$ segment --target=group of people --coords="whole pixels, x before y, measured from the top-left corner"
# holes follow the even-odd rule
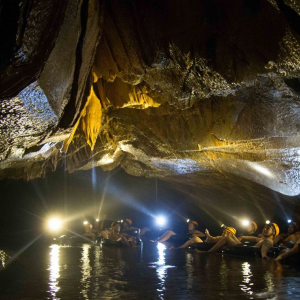
[[[295,222],[289,222],[285,233],[281,233],[277,224],[268,221],[263,228],[261,234],[257,234],[258,226],[253,220],[246,226],[243,234],[238,234],[235,228],[222,225],[223,228],[221,236],[211,236],[207,228],[204,233],[199,230],[197,221],[188,220],[188,234],[178,234],[172,230],[168,230],[155,240],[150,241],[157,242],[166,243],[174,247],[181,249],[185,249],[192,245],[201,245],[206,250],[211,253],[219,251],[226,246],[231,246],[240,245],[246,242],[251,243],[256,248],[260,248],[261,256],[265,259],[269,250],[275,245],[281,245],[283,250],[275,260],[279,261],[293,255],[299,253],[300,237],[299,225]],[[132,226],[132,220],[127,218],[122,223],[118,222],[113,222],[110,227],[99,232],[98,236],[107,240],[120,242],[127,246],[137,246],[137,241],[139,237],[150,231],[149,227],[142,229]]]
[[[244,242],[250,242],[255,248],[260,248],[261,256],[265,259],[269,250],[275,245],[281,245],[283,250],[275,260],[279,261],[293,255],[299,253],[300,237],[299,225],[295,222],[289,222],[286,233],[281,233],[277,224],[269,222],[265,225],[261,233],[257,235],[257,224],[253,221],[249,222],[249,224],[246,228],[246,232],[238,236],[235,228],[222,225],[223,229],[221,236],[211,236],[207,228],[204,233],[198,230],[198,223],[195,221],[190,221],[188,225],[189,233],[187,237],[179,236],[173,231],[167,231],[155,241],[160,242],[168,242],[175,243],[180,241],[184,241],[178,248],[186,248],[195,243],[203,243],[210,244],[210,247],[201,247],[204,249],[209,249],[208,252],[212,253],[220,250],[226,246],[231,246],[240,245]]]

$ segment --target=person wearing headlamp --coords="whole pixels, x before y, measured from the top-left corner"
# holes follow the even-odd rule
[[[281,244],[291,249],[300,238],[300,233],[298,224],[289,220],[288,222],[287,233],[283,233],[278,235],[274,240],[274,244]]]
[[[233,246],[241,243],[237,238],[235,235],[236,234],[236,230],[235,228],[226,226],[224,224],[220,227],[223,227],[223,231],[221,236],[214,237],[210,235],[210,234],[207,228],[205,232],[207,237],[207,238],[205,242],[208,243],[215,243],[215,245],[207,252],[212,252],[210,253],[216,252],[221,249],[225,246],[230,245],[228,246]]]
[[[137,227],[132,226],[132,220],[128,218],[127,218],[123,221],[122,225],[121,232],[129,234],[135,236],[141,236],[145,234],[146,232],[150,231],[150,229],[146,227],[145,227],[141,229]]]
[[[239,237],[240,242],[241,241],[246,241],[253,242],[257,243],[253,246],[256,247],[261,248],[261,254],[262,258],[267,258],[267,253],[273,246],[274,238],[279,235],[279,228],[277,224],[276,223],[272,223],[268,220],[262,231],[262,235],[261,237],[247,236],[243,236]]]
[[[258,228],[257,223],[253,221],[247,220],[243,220],[242,223],[242,228],[240,229],[242,233],[242,234],[240,233],[236,236],[257,236],[256,232]]]
[[[174,246],[180,246],[177,248],[183,249],[187,248],[190,244],[198,243],[202,243],[203,242],[200,237],[205,237],[204,233],[198,230],[198,222],[194,221],[187,220],[189,233],[187,234],[183,234],[179,235],[174,232],[174,231],[170,230],[166,231],[163,235],[158,238],[155,242],[166,242],[174,244]]]
[[[276,261],[281,261],[291,256],[292,256],[296,255],[300,253],[300,239],[299,239],[291,250],[287,251],[284,253],[279,255],[275,260]]]

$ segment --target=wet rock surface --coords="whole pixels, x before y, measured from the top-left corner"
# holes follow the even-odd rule
[[[58,1],[27,1],[19,7],[17,26],[12,27],[11,35],[15,37],[15,46],[9,39],[13,55],[5,48],[7,60],[1,60],[0,90],[1,112],[0,177],[21,178],[29,179],[44,176],[66,160],[68,172],[96,167],[111,170],[120,165],[129,175],[155,177],[175,183],[176,187],[196,197],[202,192],[208,200],[210,193],[226,194],[229,199],[241,192],[249,193],[264,186],[285,195],[294,196],[299,194],[300,129],[300,38],[297,25],[300,21],[298,1],[193,1],[188,4],[171,1]],[[263,192],[256,197],[264,198]]]

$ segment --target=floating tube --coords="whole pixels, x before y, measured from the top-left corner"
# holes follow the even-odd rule
[[[202,243],[196,243],[192,244],[187,248],[190,249],[194,250],[196,249],[200,251],[207,251],[211,249],[215,244],[216,243],[208,243],[204,242]]]
[[[101,243],[102,245],[106,246],[119,247],[123,247],[124,245],[122,241],[115,241],[108,239],[103,239]]]
[[[236,256],[255,257],[261,257],[261,248],[252,246],[247,246],[249,245],[241,244],[243,245],[228,246],[224,247],[222,251],[223,254],[233,255]],[[282,249],[280,246],[276,246],[272,248],[268,251],[267,255],[271,257],[276,257]]]
[[[123,233],[128,234],[128,235],[136,237],[138,236],[138,230],[136,229],[128,229],[130,230],[125,230],[120,233]]]

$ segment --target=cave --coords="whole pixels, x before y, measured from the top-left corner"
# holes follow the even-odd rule
[[[67,205],[72,206],[72,198],[76,198],[75,186],[88,190],[88,197],[78,206],[91,205],[102,197],[101,178],[115,177],[116,190],[125,182],[123,193],[114,193],[111,200],[124,209],[148,205],[155,211],[157,202],[168,212],[180,211],[183,219],[193,216],[216,230],[224,223],[236,226],[243,217],[255,219],[262,225],[268,218],[284,227],[288,219],[300,221],[299,195],[300,191],[300,128],[300,6],[297,0],[204,0],[195,1],[148,0],[9,0],[0,2],[0,180],[2,208],[6,215],[16,206],[35,208],[28,196],[21,200],[18,189],[33,196],[32,187],[61,190],[60,199],[70,198]],[[140,189],[133,198],[124,196]],[[62,209],[66,209],[64,200],[58,200]],[[135,218],[142,222],[143,216]],[[9,205],[4,204],[11,198]]]

